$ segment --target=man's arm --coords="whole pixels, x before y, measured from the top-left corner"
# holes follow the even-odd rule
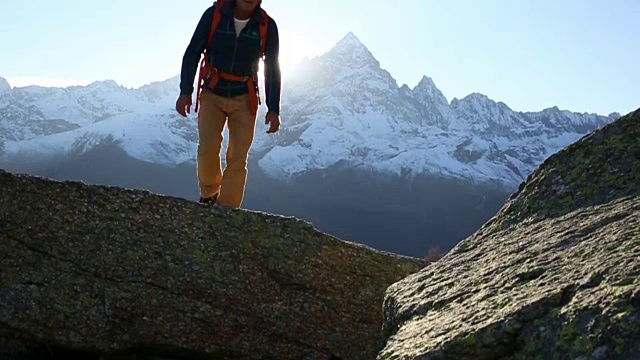
[[[280,113],[281,81],[281,73],[279,61],[279,37],[277,25],[271,17],[270,19],[267,32],[267,41],[265,51],[265,59],[264,64],[265,68],[264,72],[265,76],[266,100],[266,104],[269,112]]]
[[[215,6],[210,6],[203,14],[192,36],[191,40],[184,53],[182,63],[181,71],[180,94],[183,95],[192,95],[194,90],[194,80],[198,67],[202,52],[204,51],[212,23],[212,20]]]

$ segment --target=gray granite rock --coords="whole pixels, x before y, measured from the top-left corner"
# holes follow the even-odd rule
[[[458,360],[591,359],[640,359],[640,109],[609,125],[587,136],[551,157],[541,165],[509,200],[502,210],[475,234],[464,240],[442,259],[392,285],[386,293],[383,344],[377,360],[454,359]]]
[[[360,245],[339,240],[316,230],[311,224],[297,219],[256,212],[207,207],[185,200],[142,191],[58,181],[0,171],[0,359],[38,358],[37,351],[60,358],[135,359],[162,357],[178,359],[322,359],[369,360],[375,357],[382,326],[382,304],[384,291],[390,285],[425,266],[422,260],[385,253]]]

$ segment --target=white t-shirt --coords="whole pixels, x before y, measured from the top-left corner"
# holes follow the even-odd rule
[[[249,20],[250,19],[243,20],[239,20],[235,18],[234,19],[236,34],[237,38],[238,37],[240,33],[244,28],[248,22]]]

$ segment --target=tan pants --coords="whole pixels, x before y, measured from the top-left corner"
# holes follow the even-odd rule
[[[220,97],[207,89],[203,89],[201,95],[201,102],[198,114],[199,141],[197,153],[197,170],[201,197],[209,197],[219,193],[217,204],[234,208],[239,208],[243,201],[247,175],[247,166],[248,154],[254,138],[256,116],[251,114],[249,95],[248,94],[230,98]],[[221,163],[221,153],[223,138],[223,130],[228,117],[229,142],[226,154],[226,166],[223,173]]]

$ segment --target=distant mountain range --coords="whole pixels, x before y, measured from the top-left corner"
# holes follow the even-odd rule
[[[415,254],[423,252],[428,242],[446,248],[473,231],[499,208],[506,197],[542,162],[552,154],[594,130],[620,117],[617,113],[606,115],[571,112],[553,107],[537,112],[518,112],[479,93],[449,102],[426,75],[414,89],[398,84],[353,33],[349,33],[326,54],[303,62],[284,85],[282,104],[283,128],[277,135],[266,135],[264,121],[257,122],[247,200],[258,208],[304,216],[337,234],[393,251]],[[195,114],[186,119],[175,113],[174,106],[180,79],[176,77],[134,89],[125,88],[112,81],[96,82],[89,85],[63,88],[26,87],[11,89],[7,82],[0,78],[0,166],[56,177],[100,180],[109,177],[112,183],[153,188],[153,180],[135,182],[135,176],[146,176],[134,167],[126,173],[109,174],[96,163],[84,162],[85,170],[78,170],[79,159],[100,158],[102,163],[135,162],[167,172],[181,171],[180,179],[162,190],[172,195],[195,196],[194,167],[197,133]],[[410,214],[384,226],[403,224],[393,231],[383,227],[379,219],[406,212]],[[438,238],[415,245],[428,233],[434,231]],[[393,242],[379,238],[381,233],[399,235]],[[296,199],[280,197],[285,191],[295,195]],[[460,211],[466,211],[472,220],[463,220]],[[376,213],[366,218],[363,213],[372,211]]]

